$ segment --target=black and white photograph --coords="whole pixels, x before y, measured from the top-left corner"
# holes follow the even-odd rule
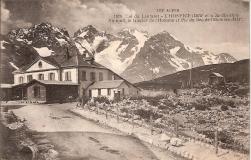
[[[250,155],[250,6],[249,0],[1,0],[0,53],[0,160],[248,160]]]

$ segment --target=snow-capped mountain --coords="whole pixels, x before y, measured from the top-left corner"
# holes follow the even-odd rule
[[[95,54],[95,60],[105,66],[126,78],[132,82],[137,82],[150,79],[194,67],[211,64],[226,63],[231,63],[236,61],[236,59],[227,53],[224,53],[217,55],[209,51],[207,51],[199,47],[193,48],[184,44],[172,35],[165,31],[152,36],[151,36],[146,32],[139,31],[134,29],[123,29],[115,35],[108,34],[105,32],[99,31],[92,26],[88,26],[79,30],[74,34],[74,38],[76,45],[81,53],[89,51]]]
[[[129,29],[125,29],[118,33],[118,38],[114,40],[110,40],[108,43],[109,45],[105,49],[98,53],[97,53],[95,57],[96,61],[102,64],[107,67],[109,67],[117,73],[120,74],[129,66],[131,65],[136,56],[144,45],[145,41],[149,38],[148,37],[147,33],[136,31],[138,30]]]
[[[132,63],[121,75],[124,77],[128,77],[128,80],[132,82],[136,82],[148,80],[179,71],[199,66],[211,64],[226,63],[231,63],[236,61],[236,59],[227,53],[216,55],[213,53],[202,49],[198,47],[194,48],[185,45],[167,32],[161,32],[149,38],[141,49],[140,51],[134,59]]]
[[[119,74],[123,72],[128,66],[132,64],[133,59],[135,58],[137,54],[144,45],[145,41],[149,38],[146,32],[140,32],[134,29],[124,29],[115,35],[108,34],[104,32],[100,32],[92,26],[90,25],[84,28],[77,31],[74,35],[75,44],[78,48],[80,53],[84,53],[88,51],[95,54],[95,60],[105,66],[111,69]]]
[[[102,50],[108,46],[107,42],[109,38],[110,39],[111,39],[115,38],[111,35],[104,32],[99,31],[91,25],[89,25],[85,27],[81,29],[80,29],[76,32],[75,32],[73,37],[75,44],[77,47],[81,55],[82,54],[87,54],[88,57],[91,52],[91,54],[95,54],[95,52],[98,52]]]
[[[10,80],[12,75],[10,72],[28,63],[33,60],[39,55],[43,57],[50,56],[54,58],[59,63],[64,60],[67,53],[71,56],[78,54],[89,56],[94,56],[96,61],[117,73],[121,75],[128,80],[132,82],[137,82],[154,78],[190,68],[209,64],[226,63],[231,63],[236,61],[235,58],[227,53],[222,53],[217,55],[211,52],[198,47],[197,48],[193,48],[184,44],[176,38],[167,32],[162,32],[155,35],[151,36],[145,31],[139,31],[135,29],[124,29],[114,35],[101,31],[90,25],[80,29],[74,33],[73,37],[70,37],[66,30],[53,26],[48,23],[43,23],[27,28],[22,28],[13,30],[6,35],[1,36],[1,52],[2,76],[1,75],[3,81]]]

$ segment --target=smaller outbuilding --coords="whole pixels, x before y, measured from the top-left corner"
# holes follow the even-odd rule
[[[31,101],[46,102],[46,103],[57,102],[64,102],[71,99],[76,99],[78,96],[78,85],[79,84],[68,81],[62,81],[44,80],[35,80],[35,79],[26,84],[27,92],[27,99]]]
[[[12,86],[14,85],[10,84],[0,84],[0,100],[8,101],[12,99]]]
[[[211,85],[221,84],[225,84],[225,80],[224,76],[219,73],[215,72],[211,72],[213,73],[209,74],[208,80],[208,84]]]
[[[95,82],[88,88],[89,92],[89,97],[93,98],[94,97],[104,96],[109,98],[110,99],[120,99],[121,97],[130,96],[137,96],[139,93],[139,88],[124,80],[115,80],[111,81],[107,80],[109,81],[101,81]]]

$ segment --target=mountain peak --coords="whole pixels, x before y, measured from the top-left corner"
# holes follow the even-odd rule
[[[13,41],[13,40],[22,41],[26,43],[26,44],[30,44],[33,40],[37,38],[37,39],[42,38],[47,39],[53,35],[57,36],[59,38],[65,37],[69,37],[69,32],[64,29],[53,26],[49,23],[42,22],[42,23],[34,25],[28,28],[20,28],[10,31],[8,34],[9,39]]]
[[[227,63],[225,62],[230,63],[232,63],[237,61],[233,56],[228,53],[221,53],[217,55],[217,57],[219,60],[218,59],[219,63]]]
[[[140,31],[136,29],[132,28],[126,28],[122,29],[122,30],[118,32],[118,36],[123,37],[121,38],[133,37],[137,38],[139,36],[149,37],[148,33],[145,31]]]
[[[74,33],[74,37],[83,37],[90,34],[97,34],[99,31],[92,25],[88,25],[80,29]]]
[[[48,28],[52,28],[52,24],[47,22],[42,22],[42,23],[35,25],[34,24],[34,28],[42,28],[47,27]]]

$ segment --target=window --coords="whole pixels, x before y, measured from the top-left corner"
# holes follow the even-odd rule
[[[115,74],[112,75],[112,80],[119,80],[120,78]]]
[[[95,72],[91,72],[90,75],[90,80],[92,81],[96,81],[96,77]]]
[[[103,73],[101,72],[99,72],[99,81],[103,81]]]
[[[111,95],[111,89],[109,87],[107,90],[107,94],[110,95]]]
[[[38,67],[41,68],[42,68],[42,64],[41,60],[38,64]]]
[[[43,74],[39,74],[38,77],[39,80],[44,80],[44,75]]]
[[[108,75],[108,80],[112,80],[113,77],[111,72],[109,72]]]
[[[49,73],[49,77],[48,75],[49,78],[47,79],[51,80],[55,80],[55,73]]]
[[[19,78],[19,83],[23,83],[24,79],[21,75]]]
[[[125,90],[126,89],[122,88],[122,95],[125,95]]]
[[[29,82],[33,79],[32,75],[28,75],[27,78],[27,82]]]
[[[65,72],[65,81],[71,81],[71,72]]]
[[[86,71],[82,71],[81,74],[81,79],[82,81],[86,81]]]
[[[89,97],[92,97],[92,90],[89,90]]]
[[[98,96],[102,95],[101,94],[101,89],[98,89]]]
[[[38,86],[36,86],[32,89],[34,89],[34,97],[40,97],[40,87]]]

